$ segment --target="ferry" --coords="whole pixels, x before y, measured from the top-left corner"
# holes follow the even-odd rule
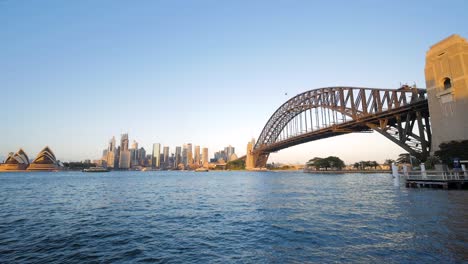
[[[210,171],[206,168],[199,168],[195,169],[195,172],[206,172]]]
[[[85,172],[109,172],[110,170],[106,168],[100,167],[91,167],[87,169],[83,169],[82,171]]]

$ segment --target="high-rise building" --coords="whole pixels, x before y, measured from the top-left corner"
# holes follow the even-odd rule
[[[139,164],[138,155],[138,143],[134,140],[132,144],[132,146],[129,151],[130,151],[130,165],[131,167],[140,165]]]
[[[203,167],[207,167],[208,165],[208,148],[203,148],[202,151],[202,163]]]
[[[146,152],[146,150],[142,147],[138,150],[137,159],[140,166],[145,166]]]
[[[153,144],[152,159],[152,167],[155,168],[160,168],[160,163],[161,145],[159,143],[155,143]]]
[[[189,143],[187,145],[186,143],[187,149],[187,165],[189,165],[193,164],[193,158],[192,145],[193,144]]]
[[[163,149],[163,161],[166,166],[167,166],[167,165],[169,161],[169,148],[168,146],[164,146]]]
[[[138,143],[134,140],[133,140],[131,148],[136,149],[138,149]]]
[[[235,153],[235,148],[230,145],[229,146],[224,148],[224,150],[225,158],[224,156],[225,161],[230,161],[231,156]]]
[[[196,165],[200,165],[201,159],[200,154],[201,156],[200,151],[200,146],[196,145],[198,146],[195,146],[194,153],[194,162]]]
[[[119,164],[119,168],[122,169],[126,169],[130,168],[130,158],[129,143],[128,134],[122,134],[121,137],[120,151]]]
[[[109,168],[113,168],[117,167],[116,164],[118,160],[117,158],[116,160],[116,142],[115,137],[111,137],[113,138],[109,141],[109,143],[107,151],[107,167]]]
[[[176,148],[174,160],[174,166],[172,167],[177,168],[178,166],[182,161],[182,153],[181,148],[182,147],[178,146]]]
[[[185,143],[182,150],[182,162],[184,166],[187,166],[188,164],[188,151],[187,146]]]

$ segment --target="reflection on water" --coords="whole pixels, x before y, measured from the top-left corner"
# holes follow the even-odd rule
[[[102,174],[87,174],[79,172],[57,173],[0,173],[0,262],[86,263],[91,262],[305,262],[460,262],[468,259],[466,251],[468,247],[468,192],[421,189],[394,188],[390,174],[367,175],[319,175],[284,172],[214,172],[202,173],[180,172],[114,172]]]

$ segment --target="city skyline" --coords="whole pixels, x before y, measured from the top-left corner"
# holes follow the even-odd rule
[[[163,170],[174,169],[187,169],[208,168],[210,165],[215,166],[215,164],[224,165],[230,161],[236,160],[238,157],[235,152],[235,148],[230,145],[221,150],[214,153],[213,158],[210,157],[208,148],[197,145],[192,149],[192,143],[186,143],[171,147],[160,143],[153,143],[150,154],[147,155],[148,151],[133,138],[131,147],[129,147],[130,137],[128,133],[122,133],[120,139],[120,145],[116,145],[115,135],[109,140],[107,148],[103,149],[101,157],[93,159],[86,159],[83,163],[93,163],[97,166],[112,169],[126,170],[131,169],[138,170],[145,169],[159,169]],[[10,152],[10,157],[14,154]]]
[[[189,2],[164,4],[147,3],[131,4],[110,2],[90,3],[31,3],[26,6],[12,1],[0,2],[0,32],[7,41],[0,43],[0,68],[4,74],[0,75],[2,87],[4,112],[10,112],[4,118],[3,138],[0,142],[0,159],[5,159],[7,153],[23,148],[29,153],[37,153],[46,145],[50,146],[61,161],[93,159],[105,148],[109,136],[129,132],[150,154],[152,142],[163,142],[169,146],[176,146],[183,142],[194,142],[215,152],[230,144],[238,150],[239,156],[243,155],[251,138],[257,138],[268,119],[281,104],[298,93],[315,88],[340,85],[370,87],[397,88],[404,83],[424,87],[424,60],[426,52],[432,44],[454,33],[467,37],[468,33],[464,27],[468,22],[465,12],[468,4],[463,1],[451,1],[444,5],[434,1],[378,3],[360,2],[348,3],[340,1],[319,4],[300,1],[293,3],[274,3],[263,1],[244,3]],[[403,150],[377,133],[346,135],[303,144],[271,155],[269,162],[302,163],[316,156],[339,156],[348,163],[360,160],[395,158]],[[41,109],[43,118],[37,118],[33,115]],[[448,13],[443,19],[432,19]]]

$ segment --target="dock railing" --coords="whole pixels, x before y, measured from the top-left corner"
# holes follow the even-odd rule
[[[392,164],[392,174],[394,177],[394,185],[399,186],[400,177],[406,180],[420,180],[435,181],[468,180],[468,171],[463,163],[461,170],[439,171],[427,171],[424,164],[421,164],[420,167],[422,169],[415,171],[408,171],[408,169],[404,164],[402,171],[398,171],[398,167],[396,164]]]

